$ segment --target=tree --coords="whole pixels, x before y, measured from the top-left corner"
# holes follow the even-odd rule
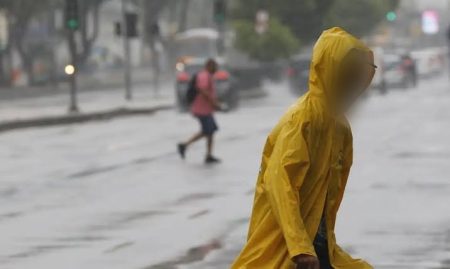
[[[54,53],[50,44],[46,44],[29,42],[28,34],[32,22],[36,20],[45,21],[50,25],[56,9],[64,9],[65,0],[41,0],[37,1],[23,0],[0,0],[0,8],[6,10],[11,21],[10,38],[10,43],[9,54],[13,48],[17,51],[21,59],[23,69],[28,76],[29,84],[32,85],[35,83],[33,68],[36,56],[45,53]],[[79,0],[79,5],[80,25],[79,32],[81,43],[77,56],[79,64],[84,64],[89,56],[100,31],[99,14],[99,10],[101,6],[106,0]],[[61,32],[53,31],[50,35],[57,35]]]
[[[98,37],[100,30],[100,12],[101,5],[107,0],[79,0],[79,4],[80,26],[81,48],[78,49],[79,53],[77,57],[77,60],[80,65],[84,64],[90,55],[94,44]]]
[[[241,50],[249,54],[251,58],[264,62],[270,62],[280,58],[287,58],[293,54],[296,53],[299,48],[299,43],[289,28],[280,23],[278,19],[272,18],[269,23],[269,27],[265,33],[260,34],[256,32],[254,24],[245,20],[237,21],[234,24],[236,31],[236,47]]]
[[[335,1],[325,21],[325,26],[340,26],[352,33],[358,36],[363,36],[369,34],[380,21],[384,20],[385,16],[388,12],[397,8],[399,1],[397,0],[386,1],[366,0],[358,0],[357,5],[354,1],[342,0],[335,0]]]
[[[21,59],[24,70],[28,75],[30,84],[34,84],[33,67],[34,57],[36,54],[35,45],[40,48],[40,44],[29,44],[26,39],[30,24],[32,20],[44,14],[51,7],[55,4],[57,0],[28,1],[26,0],[2,0],[0,3],[0,8],[1,8],[7,11],[10,21],[10,42],[8,50],[10,54],[12,49],[16,49]]]
[[[161,42],[163,44],[164,42],[161,37],[160,29],[159,24],[159,16],[163,9],[168,5],[170,1],[166,0],[142,0],[141,4],[143,9],[145,13],[144,20],[144,29],[145,33],[143,33],[144,37],[144,42],[150,49],[152,57],[152,66],[154,74],[153,82],[154,84],[155,92],[157,92],[159,88],[159,79],[161,71],[160,62],[160,57],[159,53],[156,48],[157,42]]]
[[[240,20],[242,19],[250,21],[254,21],[256,12],[261,9],[267,10],[272,16],[279,18],[281,23],[289,27],[295,36],[303,42],[307,43],[316,38],[320,33],[323,28],[324,23],[323,19],[327,14],[332,4],[336,0],[304,0],[300,1],[296,0],[249,0],[243,1],[235,0],[232,14],[234,18]]]
[[[384,17],[387,11],[395,9],[398,6],[399,0],[386,1],[374,0],[360,0],[356,1],[342,0],[304,0],[300,1],[296,0],[234,0],[232,11],[233,19],[240,20],[254,21],[256,12],[261,9],[267,10],[271,15],[280,19],[281,23],[289,27],[296,37],[304,44],[308,44],[312,42],[319,36],[323,29],[332,26],[341,26],[357,34],[366,34],[371,32]]]

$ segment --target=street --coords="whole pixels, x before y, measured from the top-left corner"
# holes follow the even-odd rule
[[[221,130],[218,136],[216,154],[224,161],[221,165],[208,167],[203,165],[204,143],[199,143],[189,151],[186,162],[179,159],[174,146],[197,130],[197,124],[190,116],[171,111],[160,112],[152,116],[131,118],[69,126],[25,130],[1,134],[0,139],[3,149],[0,153],[0,226],[2,241],[0,245],[0,269],[60,268],[65,269],[189,269],[228,268],[244,243],[261,153],[266,136],[282,114],[295,98],[289,94],[284,84],[270,84],[268,97],[246,101],[238,111],[217,115]],[[450,143],[450,90],[445,77],[423,81],[416,90],[393,90],[386,95],[371,93],[355,112],[351,119],[354,135],[355,160],[345,198],[338,217],[336,234],[339,243],[353,255],[364,257],[377,268],[394,269],[450,269]]]

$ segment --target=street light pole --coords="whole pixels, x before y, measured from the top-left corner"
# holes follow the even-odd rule
[[[66,0],[65,5],[65,25],[67,30],[67,34],[68,44],[71,61],[70,65],[66,66],[66,73],[69,77],[70,87],[70,98],[69,113],[75,113],[79,112],[77,96],[77,79],[78,65],[77,44],[75,38],[76,31],[78,30],[79,24],[79,17],[78,0]]]
[[[71,113],[75,113],[79,112],[77,96],[77,73],[78,71],[76,45],[74,32],[73,30],[69,30],[69,47],[71,58],[71,69],[73,70],[66,70],[66,72],[69,76],[70,82],[70,101],[69,112]]]
[[[123,37],[124,57],[124,69],[125,91],[125,96],[126,100],[131,100],[132,98],[132,92],[131,75],[130,52],[129,32],[128,31],[127,12],[126,8],[127,0],[122,0],[122,26],[123,30],[122,33]]]

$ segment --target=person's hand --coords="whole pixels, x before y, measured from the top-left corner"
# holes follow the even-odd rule
[[[221,103],[217,102],[215,102],[214,105],[215,110],[219,111],[223,111],[223,107]]]
[[[300,255],[294,258],[294,262],[296,265],[296,269],[320,269],[320,264],[318,259],[314,256],[303,254]]]
[[[228,108],[226,104],[223,104],[219,102],[215,102],[214,106],[216,111],[219,111],[224,112],[228,110]]]

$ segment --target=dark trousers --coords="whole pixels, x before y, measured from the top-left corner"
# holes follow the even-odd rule
[[[323,217],[320,224],[319,228],[314,240],[314,247],[320,263],[320,269],[333,269],[333,267],[331,266],[329,254],[327,230],[325,218]]]
[[[327,245],[316,245],[315,243],[315,250],[319,260],[321,269],[333,269],[333,267],[331,265],[329,256],[328,247]]]

